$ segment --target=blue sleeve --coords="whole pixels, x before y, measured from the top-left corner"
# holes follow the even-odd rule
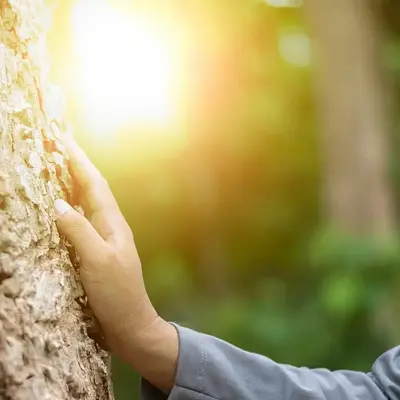
[[[279,364],[263,356],[247,352],[216,338],[174,325],[178,330],[180,345],[180,351],[175,385],[168,396],[162,394],[144,380],[142,384],[142,400],[211,400],[215,399],[238,400],[243,399],[252,400],[400,400],[400,347],[395,348],[381,356],[374,364],[370,373],[350,371],[331,371],[324,369],[297,368],[292,366]]]

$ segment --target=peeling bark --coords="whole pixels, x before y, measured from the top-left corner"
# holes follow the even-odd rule
[[[76,258],[71,258],[72,250],[59,235],[55,223],[53,205],[56,198],[71,200],[71,179],[68,172],[64,148],[61,139],[63,132],[63,108],[57,90],[47,82],[48,60],[45,34],[49,16],[42,0],[0,0],[0,289],[0,398],[17,400],[76,399],[113,399],[107,363],[108,357],[87,334],[87,328],[80,302],[85,297],[78,275]]]

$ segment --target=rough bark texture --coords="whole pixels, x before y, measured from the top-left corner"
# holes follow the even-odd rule
[[[76,273],[77,261],[73,252],[59,236],[54,220],[53,204],[56,197],[67,198],[70,194],[71,182],[61,141],[62,131],[62,110],[59,94],[47,83],[47,57],[45,39],[46,9],[41,0],[0,0],[0,254],[0,398],[17,400],[74,399],[112,399],[112,393],[107,364],[107,356],[87,334],[87,328],[80,302],[84,301],[84,294]]]
[[[320,103],[322,107],[324,136],[325,172],[324,178],[325,186],[324,198],[328,218],[341,229],[350,233],[373,235],[381,237],[393,235],[395,218],[389,176],[387,168],[389,148],[388,139],[389,119],[386,114],[388,108],[383,69],[381,65],[382,33],[379,22],[378,2],[371,0],[307,0],[308,12],[316,38],[316,59],[318,68]]]

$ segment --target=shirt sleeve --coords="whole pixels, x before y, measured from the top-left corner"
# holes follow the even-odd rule
[[[175,384],[169,395],[164,395],[143,379],[142,384],[142,400],[209,400],[213,399],[282,400],[400,400],[400,347],[395,348],[382,355],[374,364],[370,373],[350,371],[330,371],[326,369],[318,369],[298,368],[277,363],[266,357],[244,351],[219,339],[175,325],[178,331],[180,347],[178,366]]]

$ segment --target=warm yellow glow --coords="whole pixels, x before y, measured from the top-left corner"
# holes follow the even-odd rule
[[[78,71],[81,89],[82,103],[89,128],[98,133],[112,132],[131,123],[142,123],[165,124],[169,122],[176,110],[173,87],[177,71],[174,65],[176,58],[173,49],[174,44],[156,24],[152,24],[141,15],[123,13],[112,6],[112,0],[108,2],[101,0],[79,0],[74,9],[72,18],[75,44],[79,61]]]

